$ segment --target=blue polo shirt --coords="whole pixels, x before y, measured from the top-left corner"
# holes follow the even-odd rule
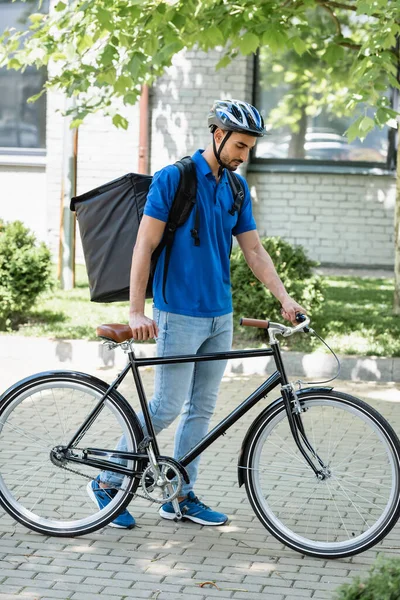
[[[158,261],[153,283],[153,296],[156,309],[196,317],[217,317],[232,312],[232,300],[230,278],[230,253],[232,237],[257,228],[252,213],[251,200],[247,183],[242,179],[245,190],[245,198],[239,216],[236,211],[234,217],[229,212],[233,203],[233,197],[225,169],[218,183],[202,154],[202,150],[198,150],[192,157],[195,163],[198,183],[197,188],[197,204],[200,220],[199,230],[200,246],[195,246],[190,232],[194,227],[196,208],[195,206],[188,219],[181,227],[177,228],[172,248],[166,284],[166,304],[163,299],[162,285],[165,251],[163,251]],[[143,213],[166,223],[180,179],[180,174],[176,165],[170,165],[157,172],[154,176]]]

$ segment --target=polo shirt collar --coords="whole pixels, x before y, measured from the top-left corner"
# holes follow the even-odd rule
[[[209,165],[205,159],[202,154],[204,151],[203,149],[199,149],[191,156],[196,165],[202,175],[207,176],[213,176],[211,169]],[[222,176],[220,180],[221,183],[227,181],[226,169],[224,169]]]

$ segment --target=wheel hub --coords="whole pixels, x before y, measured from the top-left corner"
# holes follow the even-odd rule
[[[50,452],[50,459],[53,464],[59,467],[60,467],[64,466],[67,462],[66,455],[66,448],[63,446],[55,446]]]

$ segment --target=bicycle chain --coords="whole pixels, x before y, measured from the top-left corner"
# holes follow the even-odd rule
[[[60,468],[80,476],[92,482],[93,478],[94,477],[91,477],[75,470],[65,466],[60,466]],[[133,497],[138,497],[154,503],[155,501],[142,494],[135,492],[129,492],[127,493]],[[111,487],[108,489],[113,489],[118,490],[127,491],[126,489],[113,487],[109,486]]]

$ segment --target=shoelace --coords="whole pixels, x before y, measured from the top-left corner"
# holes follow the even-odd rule
[[[204,510],[209,510],[210,508],[202,502],[201,502],[197,496],[196,496],[192,499],[187,499],[187,500],[189,503],[192,502],[199,506],[201,508],[206,509]]]

